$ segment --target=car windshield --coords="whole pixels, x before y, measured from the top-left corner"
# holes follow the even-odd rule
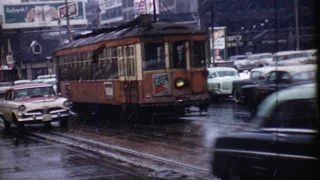
[[[233,71],[218,71],[217,73],[219,77],[232,76],[237,76],[237,72]]]
[[[55,94],[55,93],[52,87],[39,87],[35,88],[19,89],[14,91],[14,99],[25,98],[42,97],[54,96]]]

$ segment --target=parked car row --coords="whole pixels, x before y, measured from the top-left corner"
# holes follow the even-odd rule
[[[315,50],[303,50],[299,51],[283,51],[272,54],[273,53],[266,53],[252,54],[248,56],[242,55],[232,56],[227,59],[227,61],[229,61],[233,62],[234,68],[235,68],[240,71],[246,70],[250,70],[254,68],[268,66],[276,66],[274,65],[281,66],[291,65],[308,64],[314,64],[316,63],[316,59],[317,51]]]
[[[317,65],[313,65],[308,65],[290,66],[286,66],[276,67],[276,66],[253,69],[251,73],[250,79],[239,81],[233,81],[233,89],[234,99],[236,103],[242,103],[248,106],[250,111],[253,112],[263,99],[273,92],[283,89],[296,84],[308,82],[315,82],[316,76]]]
[[[208,90],[212,97],[233,96],[235,103],[241,103],[248,106],[250,111],[254,112],[255,108],[265,97],[275,91],[286,88],[293,85],[310,81],[316,81],[316,75],[317,65],[313,64],[306,64],[304,65],[280,66],[268,66],[257,68],[252,69],[251,72],[247,72],[249,77],[240,76],[238,71],[234,68],[226,67],[220,67],[208,68]]]

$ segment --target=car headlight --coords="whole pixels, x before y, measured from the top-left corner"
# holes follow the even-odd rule
[[[26,107],[24,105],[20,105],[18,108],[19,111],[25,111],[26,109]]]
[[[63,105],[66,107],[70,107],[72,103],[70,101],[66,100],[67,101],[64,101]]]
[[[175,81],[175,85],[177,88],[181,88],[185,86],[186,84],[186,82],[182,79],[178,79]]]

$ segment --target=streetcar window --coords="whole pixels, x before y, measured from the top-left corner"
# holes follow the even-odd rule
[[[191,62],[191,67],[205,67],[205,43],[202,41],[195,41],[193,42],[192,43],[191,50],[192,55]]]
[[[164,47],[164,43],[146,43],[145,46],[145,60],[143,63],[143,70],[151,70],[164,69],[165,67],[165,58]]]
[[[185,42],[174,42],[172,48],[173,46],[173,68],[186,68],[186,53]]]

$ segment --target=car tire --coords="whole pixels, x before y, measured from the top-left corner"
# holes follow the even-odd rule
[[[234,100],[236,103],[240,103],[242,101],[241,96],[242,95],[241,90],[242,89],[238,88],[234,91],[233,98],[234,96]]]
[[[62,118],[59,120],[60,128],[63,129],[67,129],[68,127],[69,121],[68,123],[68,118]]]

